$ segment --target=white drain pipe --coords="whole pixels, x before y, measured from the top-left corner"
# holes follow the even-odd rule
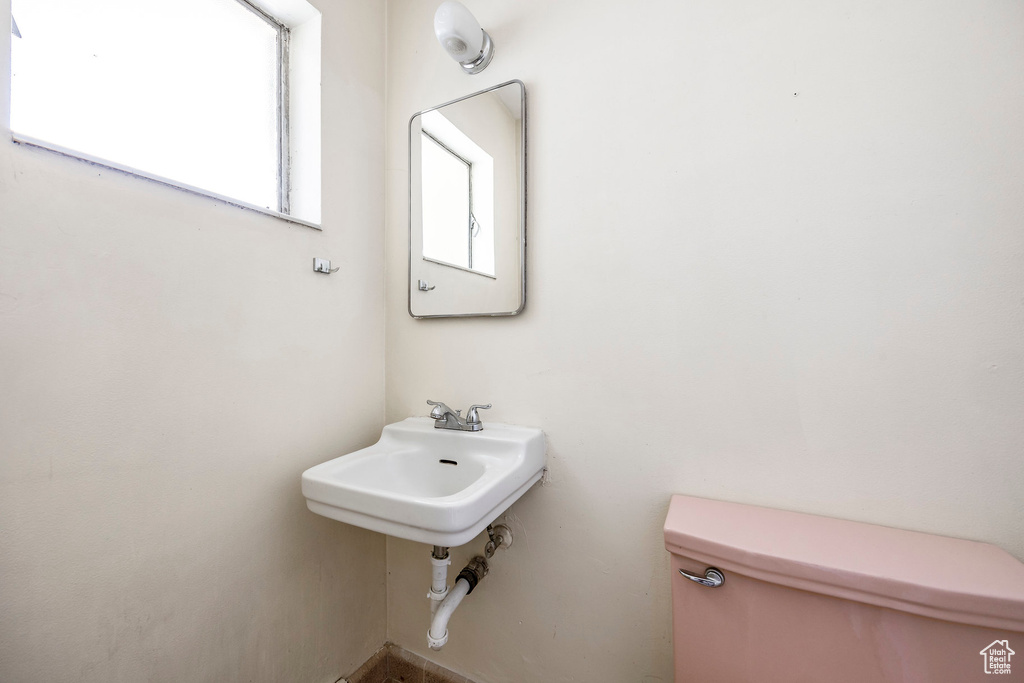
[[[448,568],[451,564],[447,547],[435,546],[431,556],[432,570],[432,578],[431,587],[428,597],[431,601],[431,611],[432,617],[437,611],[438,607],[445,599],[449,592],[447,581]]]
[[[432,621],[427,635],[428,645],[434,651],[441,650],[448,640],[448,622],[461,602],[488,573],[488,560],[498,548],[508,548],[512,543],[512,532],[506,525],[487,526],[489,540],[484,549],[485,556],[476,556],[463,568],[451,590],[447,586],[447,568],[450,564],[448,547],[434,546],[431,560],[433,569],[431,589],[428,596],[431,600]]]
[[[470,594],[476,586],[488,572],[487,560],[483,557],[479,556],[473,558],[459,574],[454,586],[435,611],[427,636],[429,647],[434,650],[440,650],[448,640],[448,633],[447,624],[454,612],[466,595]]]
[[[433,651],[441,650],[448,640],[448,632],[447,625],[452,615],[463,599],[470,592],[470,583],[464,578],[459,578],[454,587],[440,604],[433,615],[432,622],[427,635],[428,645]]]

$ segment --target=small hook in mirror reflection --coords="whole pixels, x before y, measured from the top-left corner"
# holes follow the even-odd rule
[[[418,280],[418,289],[421,291],[429,291],[435,289],[435,286],[431,285],[427,282],[423,280]]]

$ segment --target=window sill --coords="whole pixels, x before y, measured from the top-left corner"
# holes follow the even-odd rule
[[[497,279],[496,275],[492,275],[484,272],[475,270],[429,257],[423,256],[422,259],[428,262],[448,267],[495,280]]]
[[[303,220],[293,216],[248,203],[182,183],[103,159],[65,148],[55,144],[12,132],[12,141],[17,144],[33,147],[147,180],[193,194],[213,199],[237,207],[277,218],[290,223],[307,227],[317,230],[323,230],[319,224]]]

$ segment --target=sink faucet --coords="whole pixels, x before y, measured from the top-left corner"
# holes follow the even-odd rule
[[[464,420],[461,416],[461,410],[453,410],[442,402],[427,400],[427,404],[434,406],[429,416],[435,420],[435,429],[448,429],[474,432],[483,430],[483,426],[478,413],[478,409],[490,409],[492,404],[480,405],[471,405]]]

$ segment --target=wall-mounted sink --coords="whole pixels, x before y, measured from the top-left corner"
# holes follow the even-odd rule
[[[441,546],[459,546],[471,540],[541,478],[546,462],[546,448],[543,433],[537,429],[487,422],[483,431],[471,432],[435,429],[432,418],[411,418],[384,427],[380,440],[372,446],[312,467],[302,474],[302,491],[310,511],[353,525],[405,539]]]

